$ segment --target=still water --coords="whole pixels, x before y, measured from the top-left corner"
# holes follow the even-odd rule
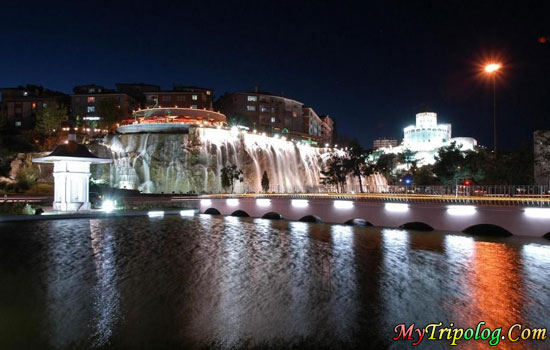
[[[400,230],[198,215],[189,219],[177,216],[45,221],[26,223],[0,224],[0,349],[39,348],[68,349],[93,348],[279,348],[283,347],[338,348],[409,348],[410,342],[393,342],[395,324],[401,323],[421,325],[440,322],[474,328],[480,320],[495,328],[520,323],[527,327],[550,327],[550,246],[547,241],[512,238],[490,240],[455,234],[411,232]],[[544,342],[501,342],[499,348],[549,349],[548,339]],[[450,348],[449,342],[424,341],[419,348]],[[462,342],[458,348],[489,348],[487,342]]]

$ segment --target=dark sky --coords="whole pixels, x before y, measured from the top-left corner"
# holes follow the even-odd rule
[[[340,132],[359,139],[366,147],[379,136],[402,138],[402,128],[414,122],[414,114],[426,106],[438,113],[440,121],[453,123],[453,136],[472,136],[488,147],[492,144],[492,94],[487,78],[478,74],[481,63],[495,56],[505,65],[497,84],[497,104],[500,144],[504,149],[530,144],[533,129],[550,127],[550,44],[539,43],[540,36],[550,38],[550,1],[394,1],[362,2],[361,6],[352,6],[342,2],[235,2],[181,1],[162,2],[74,1],[65,3],[18,1],[0,6],[0,86],[6,87],[32,83],[69,93],[74,85],[92,83],[113,87],[115,82],[142,82],[158,84],[169,90],[173,84],[195,85],[213,88],[218,97],[226,91],[245,91],[257,86],[262,90],[291,97],[313,107],[320,114],[329,114],[337,120]]]

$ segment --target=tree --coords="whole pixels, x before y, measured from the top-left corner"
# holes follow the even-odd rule
[[[463,152],[458,147],[454,141],[450,145],[441,147],[435,157],[436,162],[435,162],[433,170],[434,174],[438,177],[443,184],[454,184],[462,177],[464,170],[465,172],[464,165],[465,165]]]
[[[64,106],[53,103],[50,103],[45,106],[39,108],[36,114],[36,121],[35,130],[39,133],[46,136],[51,136],[54,132],[54,130],[59,130],[61,123],[67,119],[68,109]]]
[[[266,171],[264,171],[261,181],[261,184],[263,191],[267,193],[269,189],[269,179]]]
[[[392,177],[393,171],[398,164],[398,157],[396,154],[389,153],[380,155],[374,167],[376,171],[383,175],[388,181],[390,183],[396,179]]]
[[[235,181],[243,181],[243,174],[242,170],[238,169],[236,165],[225,165],[221,170],[221,184],[224,189],[230,189],[230,193],[233,193]]]
[[[546,130],[540,130],[535,133],[534,161],[534,164],[537,166],[535,175],[538,179],[538,177],[546,178],[546,185],[550,185],[550,133]]]
[[[344,191],[348,173],[349,173],[345,163],[345,158],[335,153],[330,156],[326,162],[324,170],[321,170],[322,177],[321,182],[324,185],[336,185],[338,193]]]
[[[116,98],[103,98],[99,99],[96,105],[97,109],[97,113],[101,118],[99,125],[102,128],[108,129],[121,120],[123,116],[123,114]]]
[[[366,170],[366,160],[367,154],[366,150],[362,147],[356,139],[355,139],[350,142],[348,149],[347,158],[344,158],[344,164],[347,172],[351,174],[358,179],[360,188],[360,192],[363,193],[362,178]]]

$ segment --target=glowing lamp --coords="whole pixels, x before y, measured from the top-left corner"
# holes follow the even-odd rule
[[[489,73],[493,73],[497,71],[501,68],[501,65],[497,63],[489,63],[491,64],[487,64],[484,69],[485,69],[485,72]]]
[[[270,205],[272,200],[264,198],[259,198],[261,199],[256,199],[256,205],[257,205],[261,207],[266,207]]]
[[[164,211],[150,211],[149,210],[148,215],[150,218],[157,217],[163,217],[164,215]]]
[[[476,210],[475,206],[457,205],[455,206],[448,206],[447,208],[447,212],[449,215],[460,216],[464,216],[471,215],[475,214]]]
[[[116,202],[111,200],[107,200],[103,201],[101,209],[105,212],[109,213],[115,210]]]
[[[181,210],[180,212],[180,216],[185,217],[193,217],[195,215],[195,211],[193,210]]]
[[[546,219],[550,219],[550,208],[525,208],[524,211],[526,216],[530,217],[531,218]]]
[[[338,209],[349,209],[353,208],[354,203],[351,201],[335,200],[334,203],[334,207]]]
[[[239,203],[239,199],[234,198],[230,198],[226,200],[226,204],[229,206],[237,206]]]
[[[201,205],[208,206],[212,204],[212,201],[209,199],[202,199],[200,202]]]
[[[294,207],[299,208],[303,208],[308,206],[308,202],[307,200],[299,199],[295,199],[291,200],[291,205]]]
[[[385,210],[393,212],[406,212],[410,209],[409,208],[408,204],[404,203],[385,203]]]

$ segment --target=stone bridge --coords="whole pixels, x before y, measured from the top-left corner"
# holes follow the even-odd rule
[[[432,230],[462,232],[477,234],[513,235],[538,237],[549,236],[550,228],[550,208],[523,204],[519,205],[470,204],[430,201],[425,202],[411,201],[396,201],[394,197],[385,202],[383,198],[375,201],[352,199],[343,199],[336,197],[317,198],[313,197],[298,198],[290,196],[257,197],[253,196],[214,196],[200,199],[199,209],[201,213],[276,219],[281,218],[298,221],[320,222],[344,224],[369,225],[384,227],[396,227],[415,230]]]

